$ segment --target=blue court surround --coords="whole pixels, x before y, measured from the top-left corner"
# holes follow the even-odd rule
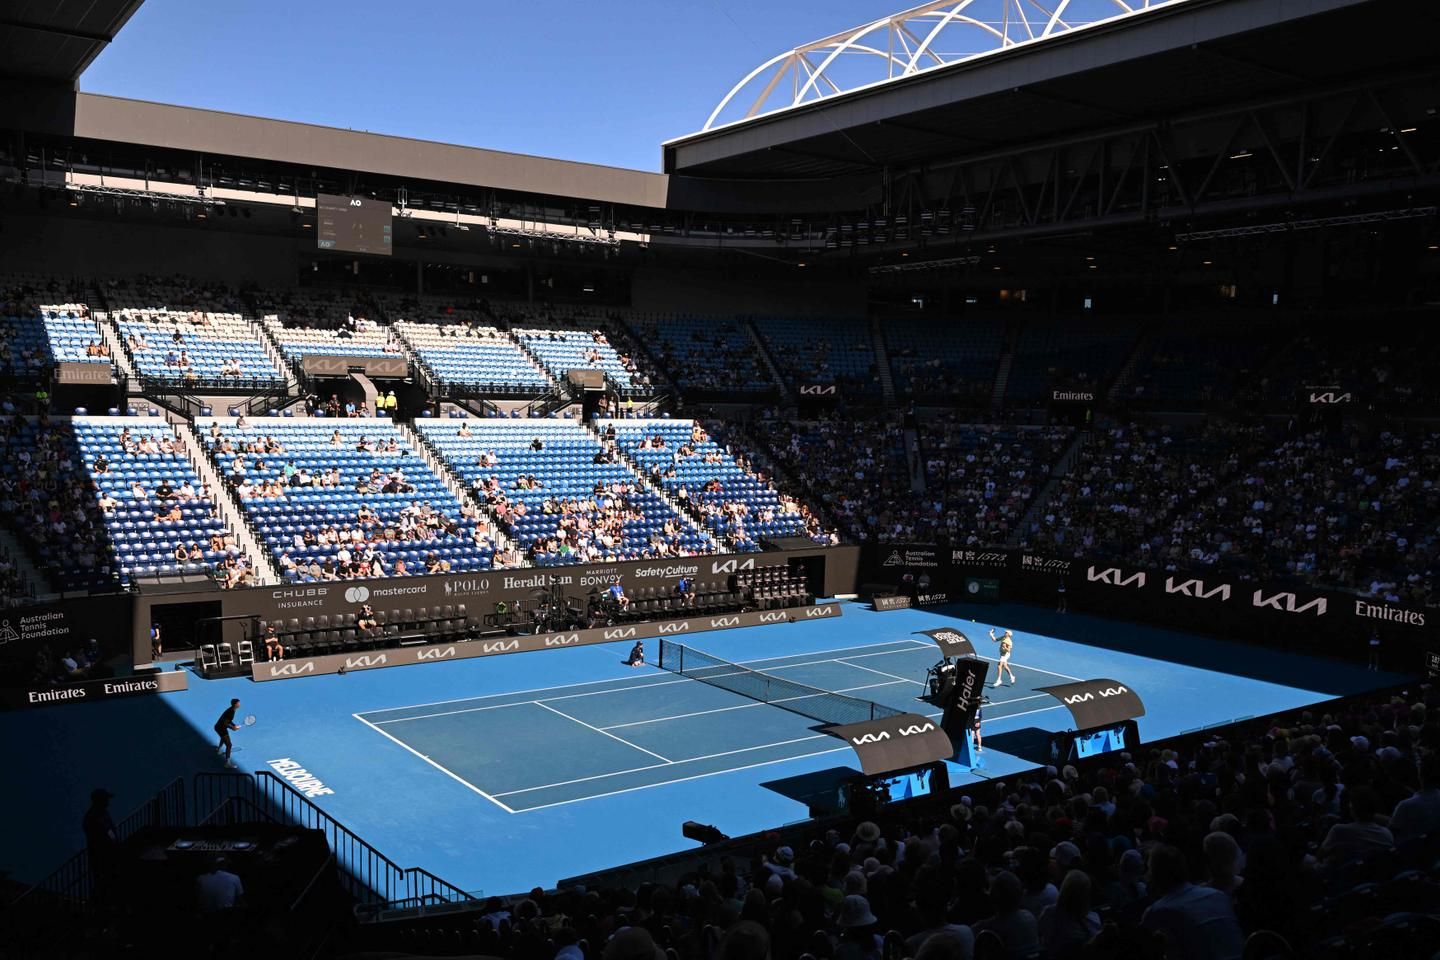
[[[104,785],[118,794],[115,811],[127,812],[173,777],[219,767],[210,727],[233,695],[260,721],[234,734],[241,769],[266,769],[268,760],[293,759],[335,792],[314,801],[402,866],[421,866],[468,889],[504,893],[694,846],[680,836],[680,823],[692,818],[736,835],[806,818],[805,807],[760,784],[857,762],[847,747],[803,716],[651,667],[632,669],[622,663],[630,643],[620,643],[264,683],[193,680],[189,691],[162,696],[0,714],[0,761],[15,777],[5,798],[0,867],[27,881],[39,878],[81,845],[79,822],[92,787]],[[1034,688],[1068,678],[1111,677],[1130,684],[1148,705],[1139,727],[1143,741],[1399,682],[1405,678],[1351,665],[1086,617],[1045,615],[1031,608],[979,607],[880,613],[847,603],[839,619],[722,631],[693,639],[699,650],[810,685],[933,715],[934,709],[914,699],[937,650],[913,631],[950,624],[962,627],[988,657],[990,623],[1016,625],[1015,685],[987,689],[986,739],[1032,726],[1052,732],[1072,727],[1067,712]],[[1033,764],[989,748],[983,776],[995,778]],[[1084,637],[1104,647],[1068,641],[1061,636]],[[1051,635],[1020,630],[1034,622]]]

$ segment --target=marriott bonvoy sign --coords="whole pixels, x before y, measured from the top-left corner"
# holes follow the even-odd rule
[[[252,676],[255,681],[268,681],[408,665],[621,641],[631,642],[664,636],[841,616],[839,604],[829,603],[785,610],[755,611],[553,633],[461,641],[356,654],[339,654],[252,665]]]

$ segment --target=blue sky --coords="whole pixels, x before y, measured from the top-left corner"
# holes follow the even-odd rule
[[[902,10],[907,0],[549,0],[545,3],[444,0],[248,0],[242,4],[189,0],[147,0],[113,43],[81,77],[81,89],[93,92],[642,169],[659,169],[661,141],[697,130],[731,86],[762,61],[795,45]]]

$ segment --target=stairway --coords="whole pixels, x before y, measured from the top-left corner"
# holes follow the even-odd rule
[[[786,405],[794,406],[796,402],[793,392],[782,375],[762,336],[753,320],[746,319],[740,321],[750,336],[764,367],[779,390],[783,401]]]
[[[1151,346],[1160,331],[1152,326],[1141,330],[1106,393],[1106,400],[1113,402],[1119,398],[1122,390],[1128,385],[1141,359],[1149,355]]]
[[[1077,431],[1076,436],[1052,468],[1045,482],[1033,498],[1026,512],[1012,532],[1007,540],[1007,545],[1013,547],[1019,546],[1026,533],[1040,517],[1064,478],[1068,476],[1080,452],[1088,441],[1090,435],[1088,431]]]
[[[12,562],[27,594],[23,592],[19,596],[27,595],[36,599],[49,599],[57,595],[57,592],[31,560],[23,545],[18,541],[10,531],[0,528],[0,557],[6,557]]]
[[[888,351],[879,318],[871,317],[871,334],[876,366],[884,400],[886,406],[894,407],[897,401],[893,375],[888,356]]]
[[[1006,333],[1005,341],[997,367],[992,389],[991,405],[992,409],[997,409],[1002,406],[1008,387],[1008,382],[1014,362],[1019,338],[1019,327],[1012,326]]]
[[[671,507],[675,514],[695,531],[711,536],[716,541],[717,549],[724,551],[729,549],[731,545],[720,540],[718,536],[706,526],[693,498],[684,505],[660,485],[653,483],[641,465],[635,460],[617,443],[616,448],[620,460],[635,477],[639,484],[652,492]],[[597,422],[583,423],[584,428],[597,438],[598,443],[605,443],[603,433]]]
[[[96,322],[104,341],[109,348],[111,356],[126,384],[138,384],[139,380],[136,369],[119,333],[118,326],[110,320],[105,312],[96,312],[92,310],[91,315]]]
[[[396,426],[413,449],[417,451],[423,461],[444,483],[447,489],[461,502],[470,502],[489,519],[492,538],[497,555],[514,545],[523,556],[523,551],[506,536],[501,525],[491,512],[488,504],[477,495],[473,491],[435,448],[409,423],[397,422]]]
[[[192,420],[178,424],[176,432],[184,447],[187,456],[201,481],[209,486],[220,518],[234,534],[238,545],[244,554],[253,561],[257,584],[272,585],[283,581],[277,566],[230,488],[223,482],[219,472],[205,450],[205,442],[198,426]]]

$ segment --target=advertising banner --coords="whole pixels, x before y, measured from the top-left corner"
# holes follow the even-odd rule
[[[10,689],[6,691],[6,699],[14,707],[35,707],[92,702],[123,697],[140,696],[188,689],[189,671],[153,671],[126,676],[53,686]]]
[[[950,758],[954,752],[949,738],[940,727],[931,720],[919,714],[907,713],[891,717],[857,723],[828,727],[825,732],[848,742],[855,751],[865,774],[872,776]]]
[[[110,362],[100,363],[69,361],[60,361],[55,364],[55,381],[60,384],[71,385],[110,385],[113,380]]]
[[[921,635],[927,636],[935,642],[944,657],[961,657],[974,656],[976,652],[970,639],[959,629],[947,627],[923,631],[915,631]]]
[[[1078,729],[1086,729],[1110,725],[1145,715],[1145,708],[1137,694],[1127,686],[1111,679],[1099,678],[1038,688],[1037,692],[1051,695],[1061,702],[1070,712]]]
[[[111,594],[16,607],[0,610],[0,685],[17,686],[17,680],[32,673],[36,653],[47,647],[55,659],[68,650],[77,650],[88,645],[91,639],[97,641],[102,659],[128,654],[131,646],[125,625],[131,622],[134,599],[128,594]],[[148,631],[145,642],[148,652]]]
[[[224,617],[255,617],[266,620],[293,619],[356,613],[361,604],[368,603],[378,611],[405,610],[433,610],[438,607],[466,608],[462,616],[477,618],[493,613],[502,602],[510,610],[525,609],[542,593],[553,592],[582,607],[590,594],[603,592],[617,582],[633,597],[641,589],[671,590],[682,576],[696,584],[726,588],[732,576],[770,566],[807,565],[816,576],[823,566],[823,589],[815,592],[820,596],[854,593],[861,548],[853,546],[818,547],[814,549],[714,555],[594,565],[483,571],[413,577],[264,586],[223,591],[218,598]],[[148,652],[149,607],[175,599],[159,593],[139,597],[131,639],[138,654]]]
[[[989,667],[989,661],[966,657],[956,664],[955,682],[947,690],[943,707],[942,727],[954,742],[961,742],[973,724],[982,699]]]
[[[254,663],[251,677],[258,682],[399,666],[616,642],[628,642],[742,627],[805,621],[841,616],[839,604],[829,603],[788,609],[746,612],[552,633],[491,638],[294,659],[277,662]]]
[[[301,367],[306,376],[333,377],[345,377],[355,368],[370,378],[390,379],[405,378],[408,374],[408,362],[403,356],[385,357],[310,354],[301,359]]]

